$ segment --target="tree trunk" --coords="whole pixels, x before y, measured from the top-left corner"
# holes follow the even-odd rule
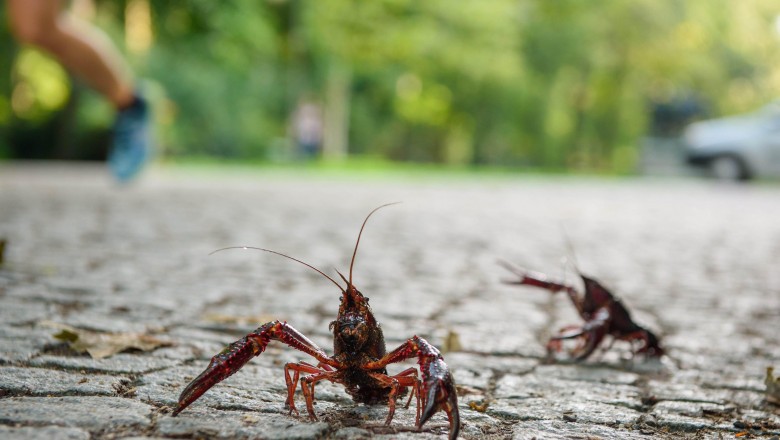
[[[329,160],[342,160],[348,155],[348,141],[350,113],[351,87],[352,74],[348,65],[334,62],[330,67],[327,78],[326,91],[323,157]]]

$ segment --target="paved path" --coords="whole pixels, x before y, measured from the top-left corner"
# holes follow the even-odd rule
[[[444,354],[458,383],[463,439],[595,438],[608,439],[684,438],[733,438],[740,432],[770,438],[780,436],[780,410],[764,401],[764,368],[780,363],[780,186],[722,186],[703,181],[544,178],[364,178],[257,171],[191,172],[154,171],[132,188],[116,188],[98,167],[28,166],[0,165],[0,237],[8,241],[0,277],[0,438],[258,438],[277,439],[446,438],[446,418],[439,413],[420,433],[413,431],[414,411],[400,408],[390,428],[382,426],[387,408],[354,405],[340,387],[322,383],[316,389],[318,423],[286,414],[282,364],[307,357],[277,343],[174,419],[170,413],[180,391],[222,347],[270,319],[286,320],[329,351],[328,323],[336,316],[339,294],[331,284],[309,269],[269,254],[237,250],[208,255],[214,249],[234,245],[258,245],[285,252],[333,273],[333,268],[347,270],[356,234],[365,215],[377,205],[399,200],[405,203],[378,212],[367,225],[355,267],[355,283],[370,299],[391,348],[416,333],[440,347],[457,338],[462,350]],[[639,322],[658,332],[670,354],[659,362],[632,360],[624,342],[582,364],[543,365],[545,340],[562,325],[580,322],[567,299],[534,289],[501,285],[507,274],[495,261],[501,258],[575,282],[561,261],[568,254],[564,233],[569,236],[581,270],[602,280],[624,299]],[[96,360],[53,338],[63,325],[103,332],[146,332],[173,343],[149,352],[131,351]]]

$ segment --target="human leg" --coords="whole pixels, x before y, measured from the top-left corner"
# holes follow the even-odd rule
[[[98,29],[64,11],[62,0],[7,0],[11,31],[20,42],[36,46],[50,53],[66,68],[108,99],[118,109],[126,108],[133,103],[133,86],[128,74],[129,70],[117,50],[107,37]]]
[[[66,68],[108,99],[118,110],[113,129],[113,139],[108,159],[109,168],[120,183],[128,181],[137,175],[149,158],[152,142],[150,132],[150,114],[147,102],[134,91],[128,68],[118,51],[102,31],[90,24],[79,19],[64,11],[63,0],[7,0],[11,31],[20,42],[36,46],[50,53]]]

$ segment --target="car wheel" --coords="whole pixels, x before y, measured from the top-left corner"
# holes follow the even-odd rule
[[[711,175],[718,180],[731,181],[747,180],[750,176],[746,166],[740,158],[729,155],[724,155],[716,158],[711,161],[709,167]]]

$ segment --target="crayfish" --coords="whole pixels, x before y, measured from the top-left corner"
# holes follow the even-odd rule
[[[562,291],[566,292],[585,323],[581,326],[575,325],[566,326],[550,339],[546,346],[549,358],[553,359],[554,354],[562,350],[562,340],[578,339],[579,345],[570,353],[575,361],[583,360],[591,355],[608,334],[614,340],[623,340],[632,343],[639,340],[641,344],[635,352],[651,357],[661,357],[664,353],[657,336],[649,330],[635,323],[624,304],[599,282],[592,278],[579,274],[584,284],[585,291],[582,295],[572,286],[548,280],[546,275],[525,270],[501,261],[503,266],[519,277],[519,279],[504,282],[513,285],[527,285],[549,290],[552,294]]]
[[[339,283],[318,269],[300,260],[278,252],[262,248],[250,248],[279,255],[307,266],[329,280],[341,290],[340,306],[336,319],[330,323],[333,339],[334,356],[330,356],[321,348],[289,324],[276,320],[264,324],[242,338],[232,343],[212,358],[207,368],[185,388],[179,398],[174,416],[181,412],[213,386],[235,373],[252,358],[261,354],[273,339],[316,358],[317,364],[305,362],[288,363],[283,367],[288,394],[284,406],[298,415],[293,396],[299,381],[308,413],[312,420],[317,420],[313,407],[315,383],[324,380],[342,384],[355,402],[367,404],[387,403],[389,411],[385,424],[389,425],[394,415],[397,398],[403,396],[407,389],[411,389],[407,406],[415,396],[417,405],[416,424],[418,429],[438,411],[445,411],[449,420],[449,439],[455,439],[459,435],[460,423],[454,379],[439,350],[416,334],[391,352],[387,352],[382,330],[373,314],[366,297],[352,285],[352,271],[361,235],[368,220],[374,212],[387,205],[382,205],[369,213],[360,229],[350,265],[348,278],[337,272],[346,285],[343,289]],[[390,364],[413,358],[417,359],[422,380],[418,379],[418,371],[412,367],[390,376],[385,368]]]

